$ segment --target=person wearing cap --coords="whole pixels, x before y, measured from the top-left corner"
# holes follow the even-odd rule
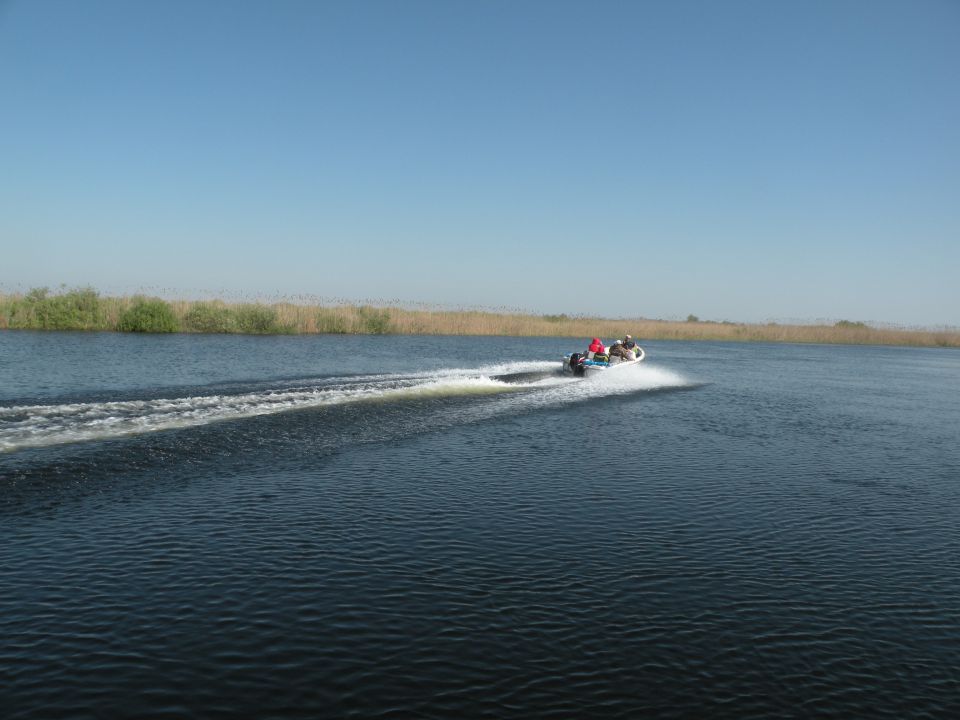
[[[620,361],[634,360],[635,358],[634,352],[626,348],[622,341],[616,339],[609,351],[609,355],[612,362],[615,357]]]
[[[636,351],[637,343],[633,339],[631,335],[627,334],[623,341],[623,345],[628,349]]]

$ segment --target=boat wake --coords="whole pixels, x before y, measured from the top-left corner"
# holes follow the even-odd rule
[[[472,369],[457,368],[423,373],[353,376],[286,381],[283,385],[260,384],[229,393],[194,394],[189,396],[50,404],[0,406],[0,452],[62,444],[106,440],[166,430],[187,428],[231,420],[354,403],[388,403],[407,400],[433,401],[444,398],[494,396],[514,397],[498,406],[503,411],[516,412],[522,405],[534,408],[588,400],[597,397],[689,385],[682,377],[668,370],[651,366],[639,367],[634,371],[584,380],[562,376],[555,362],[532,361],[499,364]]]

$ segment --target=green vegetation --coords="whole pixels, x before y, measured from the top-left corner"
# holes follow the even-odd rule
[[[390,332],[390,314],[388,310],[384,309],[377,309],[370,306],[361,306],[358,311],[362,324],[363,329],[360,331],[366,334],[386,334]]]
[[[242,333],[253,334],[281,334],[294,332],[293,327],[282,325],[278,320],[276,308],[259,304],[242,304],[237,308],[235,313],[237,330]]]
[[[181,328],[169,304],[160,299],[137,296],[133,300],[132,305],[122,313],[117,324],[116,329],[121,332],[161,333],[176,332]]]
[[[52,295],[48,288],[36,288],[29,291],[25,296],[10,300],[6,310],[7,326],[11,328],[55,330],[91,330],[102,329],[104,322],[104,314],[98,294],[94,289],[87,287]]]
[[[90,287],[54,292],[39,287],[24,294],[0,294],[0,329],[81,330],[144,332],[239,333],[271,334],[292,333],[549,336],[585,339],[595,336],[610,339],[629,333],[641,340],[717,340],[745,342],[835,343],[960,347],[960,330],[954,328],[938,330],[879,328],[857,321],[842,320],[832,324],[809,325],[757,324],[705,321],[692,314],[683,321],[659,321],[640,317],[617,319],[565,315],[536,315],[507,311],[496,312],[465,310],[416,310],[397,307],[379,307],[372,304],[323,306],[286,302],[268,304],[209,301],[164,300],[142,296],[102,297]]]
[[[222,304],[218,303],[197,302],[191,306],[184,316],[184,330],[200,333],[233,333],[238,331],[235,315],[231,310]]]
[[[319,308],[315,315],[316,332],[335,334],[389,334],[394,332],[391,323],[391,310],[384,308],[377,308],[367,305],[357,307],[343,308]]]
[[[858,321],[840,320],[834,324],[834,327],[843,329],[862,330],[869,330],[869,327],[866,323]]]
[[[232,308],[220,302],[197,302],[189,305],[183,316],[183,328],[188,331],[202,333],[283,334],[298,332],[297,328],[290,324],[280,323],[277,308],[260,304],[242,304]]]
[[[255,303],[245,303],[232,307],[218,301],[188,303],[183,313],[183,328],[189,332],[210,333],[242,333],[250,335],[278,335],[299,332],[295,324],[280,322],[277,307]]]

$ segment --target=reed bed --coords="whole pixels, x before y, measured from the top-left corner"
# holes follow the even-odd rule
[[[167,300],[144,296],[101,296],[90,287],[52,293],[42,288],[23,293],[0,293],[0,329],[29,329],[162,332],[289,334],[361,334],[535,336],[614,339],[628,333],[641,340],[714,340],[723,341],[960,347],[960,328],[918,329],[876,327],[860,322],[841,321],[833,324],[750,324],[723,322],[653,320],[641,317],[616,319],[559,315],[538,315],[516,311],[430,309],[343,303],[327,305],[287,301],[267,302],[225,302],[221,300]]]

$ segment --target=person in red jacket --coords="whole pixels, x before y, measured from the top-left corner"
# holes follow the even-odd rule
[[[593,338],[591,343],[588,349],[588,358],[592,359],[596,354],[605,354],[606,350],[603,344],[599,338]]]

